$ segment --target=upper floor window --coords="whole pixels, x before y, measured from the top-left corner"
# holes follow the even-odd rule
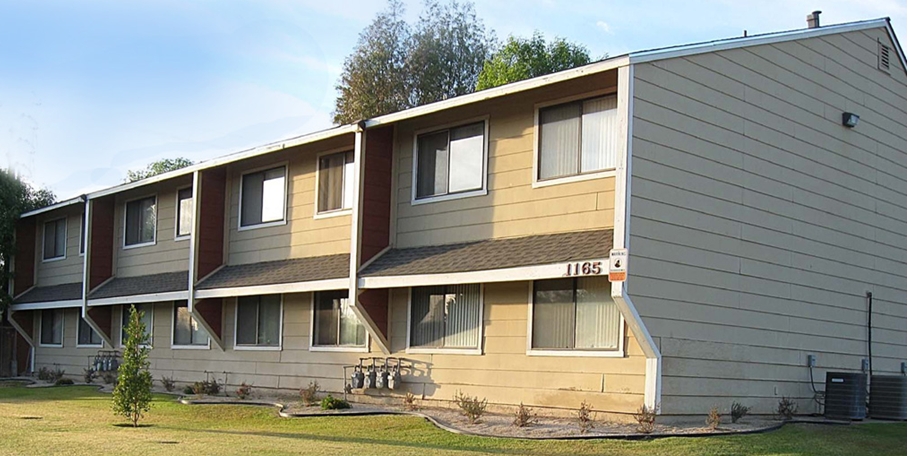
[[[531,350],[556,351],[585,350],[592,351],[620,351],[621,325],[621,316],[611,296],[611,287],[606,276],[593,277],[574,278],[534,281],[533,288]]]
[[[174,302],[173,327],[173,335],[172,346],[187,347],[207,347],[209,343],[209,338],[206,332],[191,315],[186,301]]]
[[[145,326],[146,346],[150,346],[152,342],[153,315],[154,305],[149,303],[150,304],[135,304],[136,311],[139,313],[140,320]],[[130,305],[125,305],[121,307],[121,335],[120,346],[124,345],[128,336],[126,330],[129,324],[130,314]]]
[[[538,130],[538,180],[546,180],[592,173],[614,168],[618,148],[617,97],[613,95],[582,100],[547,107],[539,109]]]
[[[434,349],[479,350],[482,321],[481,290],[480,285],[450,285],[446,286],[417,287],[412,289],[410,319],[409,347],[420,349]]]
[[[485,186],[486,154],[485,122],[482,121],[462,126],[418,135],[416,139],[415,189],[415,198],[419,199],[484,190]]]
[[[354,188],[354,155],[351,151],[320,156],[318,163],[318,212],[321,213],[344,210],[352,207]]]
[[[347,291],[317,292],[314,297],[314,336],[313,345],[324,347],[366,347],[366,336],[365,329],[348,304]]]
[[[102,346],[102,341],[101,336],[91,327],[85,319],[80,316],[78,326],[77,345],[82,346]]]
[[[63,321],[64,309],[46,309],[41,311],[41,321],[40,344],[48,346],[57,346],[62,347],[63,343]]]
[[[125,246],[134,246],[154,243],[156,238],[156,195],[144,198],[135,200],[126,203],[125,226]]]
[[[176,233],[176,238],[188,237],[191,233],[193,222],[193,190],[191,187],[178,190],[177,195]]]
[[[80,218],[80,230],[79,251],[80,255],[85,254],[86,230],[86,218],[84,212]]]
[[[280,348],[282,312],[282,295],[263,295],[261,296],[245,296],[237,298],[236,327],[236,333],[235,346],[257,347]]]
[[[60,259],[65,258],[66,246],[66,217],[52,221],[46,222],[44,225],[43,260]]]
[[[244,227],[283,221],[285,216],[286,196],[286,165],[274,168],[242,175],[240,210],[240,226]]]

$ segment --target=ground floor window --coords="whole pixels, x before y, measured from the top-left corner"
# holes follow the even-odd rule
[[[80,316],[79,321],[77,338],[78,336],[78,345],[91,346],[102,346],[102,341],[101,336],[91,327],[85,319]]]
[[[282,308],[282,295],[264,295],[262,296],[247,296],[238,298],[237,307],[236,334],[236,345],[251,347],[280,347]]]
[[[314,297],[314,346],[365,347],[366,343],[366,334],[365,329],[348,304],[347,291],[329,291],[316,293]]]
[[[445,286],[417,287],[412,289],[410,316],[410,331],[409,346],[416,348],[476,349],[480,347],[480,330],[482,323],[482,313],[480,285],[449,285]]]
[[[56,346],[62,346],[63,342],[63,309],[46,309],[41,311],[41,326],[40,341],[41,345]]]
[[[192,316],[190,312],[186,301],[178,301],[174,303],[173,324],[173,346],[208,346],[209,340],[207,333]]]
[[[538,281],[534,282],[532,317],[532,348],[546,350],[619,350],[620,344],[621,319],[620,314],[610,294],[610,284],[606,277],[585,277]]]
[[[135,304],[136,311],[139,313],[140,320],[145,326],[145,336],[146,334],[147,345],[152,345],[153,312],[154,308],[153,304]],[[127,335],[126,329],[129,323],[130,313],[130,305],[122,306],[121,319],[121,335],[120,346],[124,345],[128,336]]]

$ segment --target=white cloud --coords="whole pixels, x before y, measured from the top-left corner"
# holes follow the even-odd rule
[[[596,21],[596,26],[606,33],[613,34],[609,24],[604,21]]]

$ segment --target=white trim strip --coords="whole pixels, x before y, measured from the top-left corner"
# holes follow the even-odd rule
[[[339,278],[313,281],[243,287],[207,289],[205,290],[200,289],[196,289],[194,298],[197,300],[203,299],[275,294],[300,293],[304,292],[338,290],[347,289],[349,284],[349,278]]]
[[[37,310],[67,308],[81,308],[82,304],[82,299],[77,299],[75,300],[52,301],[46,302],[27,303],[19,304],[14,304],[10,306],[10,310],[15,311]]]
[[[24,213],[20,215],[20,219],[25,218],[47,212],[66,207],[76,204],[83,203],[85,196],[83,195],[53,204],[52,205],[37,209]]]
[[[151,303],[179,300],[184,300],[188,299],[188,291],[179,291],[177,292],[168,292],[126,296],[122,296],[107,298],[93,299],[89,298],[87,304],[89,307],[98,306],[128,304]]]
[[[569,277],[567,273],[567,265],[571,264],[589,262],[602,262],[603,266],[599,275],[608,275],[608,258],[599,258],[561,263],[501,269],[437,274],[363,277],[359,278],[359,287],[365,289],[413,287],[439,285],[450,285],[465,284],[539,280],[546,279]]]

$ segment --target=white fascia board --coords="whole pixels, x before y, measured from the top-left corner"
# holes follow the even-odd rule
[[[307,144],[347,134],[353,133],[358,130],[358,125],[343,125],[338,127],[309,134],[282,141],[274,142],[203,162],[183,168],[154,176],[138,181],[100,190],[87,195],[88,199],[93,199],[130,190],[136,188],[194,173],[194,172],[212,168],[296,146]]]
[[[194,299],[198,300],[202,299],[232,297],[276,294],[297,293],[319,291],[342,290],[348,288],[349,283],[349,279],[345,278],[338,279],[328,279],[324,280],[292,283],[228,288],[204,289],[196,289]]]
[[[395,123],[400,121],[454,108],[521,92],[565,81],[612,70],[629,64],[628,55],[621,55],[598,62],[534,78],[508,84],[497,87],[428,104],[366,120],[364,127],[368,128]]]
[[[890,28],[889,22],[885,19],[872,20],[836,25],[825,26],[811,29],[806,28],[797,30],[716,41],[632,53],[628,56],[630,64],[635,64],[718,51],[803,39],[882,27]]]
[[[438,274],[363,277],[359,278],[359,288],[366,289],[396,288],[441,285],[447,285],[525,281],[539,280],[568,277],[567,270],[567,265],[571,264],[589,262],[602,262],[601,275],[608,275],[608,259],[604,258],[591,259],[552,264],[500,269]]]
[[[886,23],[887,27],[886,28],[889,36],[893,44],[899,55],[901,63],[903,67],[903,71],[906,72],[907,68],[907,63],[906,56],[900,43],[894,31],[890,22],[889,18],[887,18]]]
[[[179,291],[177,292],[170,292],[125,296],[107,298],[93,299],[89,298],[86,305],[90,307],[98,306],[147,303],[162,302],[188,299],[188,291]]]
[[[84,202],[83,196],[79,196],[44,207],[27,212],[20,215],[20,218],[25,218],[43,213],[48,212],[77,204],[83,204]]]
[[[10,310],[15,311],[38,310],[69,308],[81,308],[82,304],[81,298],[76,300],[53,301],[47,302],[41,302],[17,304],[13,304],[10,306]]]

